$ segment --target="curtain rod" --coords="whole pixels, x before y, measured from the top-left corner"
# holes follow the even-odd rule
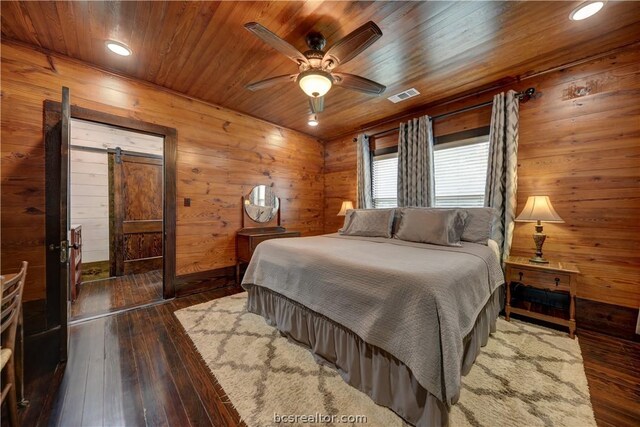
[[[430,117],[430,120],[440,119],[465,112],[470,111],[487,106],[493,104],[492,100],[483,103],[466,107],[453,111]],[[535,93],[535,88],[531,87],[523,91],[516,93],[516,97],[521,101],[525,102],[532,98]],[[368,137],[378,137],[382,136],[398,131],[399,127],[394,128],[390,129],[373,134]],[[356,142],[358,138],[354,138],[353,141]]]

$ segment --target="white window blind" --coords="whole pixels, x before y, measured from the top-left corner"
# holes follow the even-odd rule
[[[489,148],[488,135],[436,145],[434,150],[435,188],[435,207],[479,207],[484,206],[484,197],[485,191]],[[372,167],[372,188],[374,208],[382,208],[397,207],[397,176],[398,160],[397,153],[393,153],[374,157]]]
[[[434,146],[434,155],[436,198],[435,203],[437,207],[480,207],[484,205],[484,197],[486,182],[489,144],[488,135],[463,141],[458,141]]]
[[[388,155],[374,156],[372,164],[372,188],[374,208],[384,208],[397,207],[397,180],[398,162],[397,153],[387,154]]]

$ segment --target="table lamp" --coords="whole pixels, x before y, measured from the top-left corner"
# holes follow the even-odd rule
[[[524,208],[520,214],[515,220],[517,222],[536,222],[535,231],[533,237],[536,247],[536,252],[534,257],[529,260],[531,262],[545,264],[549,262],[543,257],[542,248],[546,236],[543,232],[542,222],[560,223],[564,222],[554,209],[548,196],[530,196],[527,201]]]
[[[353,203],[350,201],[343,201],[342,204],[341,208],[337,215],[338,216],[345,216],[347,211],[348,210],[353,209]]]

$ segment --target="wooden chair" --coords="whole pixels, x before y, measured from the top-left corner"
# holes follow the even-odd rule
[[[1,283],[1,296],[0,328],[1,338],[0,358],[2,369],[2,384],[3,384],[0,403],[4,403],[8,395],[9,415],[11,426],[18,427],[19,423],[17,405],[17,398],[15,364],[15,353],[16,335],[17,327],[21,317],[22,297],[25,279],[27,271],[28,263],[23,260],[20,272]]]

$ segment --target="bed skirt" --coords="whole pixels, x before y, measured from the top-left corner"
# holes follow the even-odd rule
[[[409,423],[419,427],[448,425],[448,407],[419,384],[408,367],[389,353],[364,341],[348,329],[292,300],[263,287],[245,284],[248,294],[247,310],[266,318],[267,323],[277,328],[284,336],[310,349],[318,363],[330,365],[336,369],[347,383],[370,396],[375,403],[389,408]],[[482,346],[486,345],[490,333],[495,331],[497,317],[503,306],[504,287],[501,286],[494,292],[476,320],[474,327],[464,340],[464,354],[461,363],[463,376],[469,372]],[[459,396],[455,396],[452,401],[456,402]]]

